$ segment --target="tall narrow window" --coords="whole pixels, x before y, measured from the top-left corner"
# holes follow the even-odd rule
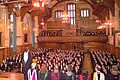
[[[120,28],[120,19],[119,21],[119,30]]]
[[[61,10],[57,10],[59,11],[55,11],[55,19],[61,19],[61,18],[63,11]]]
[[[24,43],[27,43],[27,38],[28,36],[25,32],[24,37]]]
[[[118,44],[120,47],[120,34],[118,34]]]
[[[0,10],[0,19],[2,19],[2,10]]]
[[[90,10],[88,9],[81,9],[80,12],[80,17],[82,18],[86,18],[90,17]]]
[[[2,39],[1,41],[2,37],[1,39],[2,35],[1,36],[2,33],[0,31],[0,46],[2,46]]]
[[[119,30],[120,28],[120,10],[118,11],[119,19]]]
[[[118,12],[119,16],[119,21],[120,19],[120,9]]]
[[[68,14],[70,21],[70,23],[71,25],[76,23],[75,16],[76,18],[76,11],[75,13],[76,7],[76,6],[73,2],[72,4],[68,4],[67,6]]]
[[[14,18],[12,13],[10,16],[10,46],[12,49],[13,45],[14,41],[13,43],[14,39],[13,41],[14,37],[13,30],[13,26]]]

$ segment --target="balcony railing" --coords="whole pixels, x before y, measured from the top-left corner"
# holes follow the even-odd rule
[[[39,36],[45,36],[43,37],[48,36],[46,37],[55,36],[99,36],[103,35],[104,37],[105,33],[105,30],[96,30],[98,29],[95,30],[91,29],[93,30],[89,29],[85,30],[87,29],[78,29],[66,30],[62,29],[64,30],[60,29],[46,29],[48,30],[44,30],[40,31]]]
[[[38,42],[107,42],[108,41],[108,37],[106,36],[104,31],[96,30],[88,30],[80,29],[66,30],[62,30],[56,29],[58,30],[46,30],[40,31],[40,34],[37,39],[38,39]]]
[[[38,38],[38,42],[107,42],[108,41],[108,37],[106,36],[66,36],[52,37],[46,37],[48,36],[44,37],[38,36],[37,40]]]

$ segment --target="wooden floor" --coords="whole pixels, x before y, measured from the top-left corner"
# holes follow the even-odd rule
[[[93,69],[91,61],[91,57],[89,53],[85,53],[84,57],[83,68],[86,68],[87,69],[89,74],[93,73]]]
[[[17,73],[8,72],[4,72],[0,71],[0,80],[25,80],[23,78],[23,74]]]

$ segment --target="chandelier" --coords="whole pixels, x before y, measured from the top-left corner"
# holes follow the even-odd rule
[[[40,7],[44,7],[44,2],[41,0],[34,0],[32,3],[34,7],[39,8]]]
[[[48,8],[52,7],[51,6],[51,1],[49,0],[33,0],[32,3],[34,7],[38,8],[46,6]]]
[[[68,18],[69,18],[68,14],[64,11],[61,17],[62,19],[62,23],[68,23]]]

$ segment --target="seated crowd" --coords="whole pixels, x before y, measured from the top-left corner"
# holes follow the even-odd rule
[[[22,63],[22,54],[21,53],[10,57],[8,57],[1,62],[0,67],[1,72],[2,71],[9,72],[13,72],[13,69],[17,69],[15,68],[20,69],[21,69]]]
[[[50,49],[52,48],[47,49],[43,48],[38,48],[40,49],[35,49],[28,52],[31,54],[32,54],[32,59],[34,60],[31,65],[31,67],[28,71],[28,77],[27,75],[28,80],[120,80],[120,78],[118,78],[118,73],[115,72],[118,72],[120,68],[118,66],[120,62],[116,57],[111,54],[107,52],[101,51],[90,51],[91,53],[91,61],[94,69],[94,73],[90,74],[88,72],[84,67],[82,70],[82,68],[84,57],[85,50],[77,51],[72,51],[56,49]],[[19,69],[18,73],[23,73],[22,66],[23,54],[21,53],[14,56],[4,59],[0,66],[0,70],[3,71],[12,72],[15,68]],[[112,74],[111,70],[111,68],[114,72]],[[95,79],[99,77],[101,79]],[[37,76],[30,75],[33,74]],[[35,78],[36,79],[31,79],[31,78]],[[112,79],[111,77],[112,75]]]
[[[53,30],[55,31],[48,30],[44,30],[40,32],[39,36],[62,36],[62,30]]]
[[[84,36],[96,36],[105,35],[105,31],[85,31],[81,34]]]
[[[107,75],[111,73],[114,77],[115,78],[117,78],[112,80],[117,80],[120,69],[120,59],[117,59],[115,56],[108,52],[104,51],[91,51],[91,59],[93,67],[94,70],[96,65],[102,66],[101,67],[101,72],[103,72],[105,74],[106,78],[106,80],[110,80],[108,79],[109,75]]]
[[[37,65],[41,66],[43,63],[46,64],[48,71],[53,71],[55,65],[58,65],[59,69],[59,71],[64,72],[66,72],[67,65],[72,64],[73,67],[75,68],[73,69],[74,71],[76,74],[77,72],[75,72],[76,71],[76,69],[80,71],[80,70],[82,67],[83,60],[83,56],[84,54],[83,53],[85,52],[81,51],[69,51],[65,50],[67,51],[61,50],[57,49],[59,50],[48,49],[44,49],[40,48],[42,49],[38,49],[31,52],[33,57],[33,58],[37,59]]]
[[[104,31],[101,30],[97,31],[99,30],[94,31],[90,31],[86,30],[88,31],[80,31],[82,32],[76,31],[76,35],[81,36],[79,35],[88,36],[96,36],[105,35],[105,31],[103,30]],[[39,36],[62,36],[63,31],[61,30],[44,30],[40,32]]]
[[[74,73],[79,75],[82,67],[84,55],[84,51],[74,51],[62,50],[58,49],[58,50],[51,49],[47,49],[39,48],[40,49],[32,50],[29,52],[32,54],[32,58],[38,60],[36,61],[37,65],[36,67],[38,71],[39,70],[41,69],[43,64],[45,64],[47,69],[47,71],[51,72],[54,71],[56,65],[58,67],[59,71],[59,72],[63,73],[67,72],[67,69],[68,65],[72,65],[71,66],[73,69],[72,70]],[[20,70],[18,72],[22,73],[22,54],[20,54],[22,53],[18,54],[14,56],[4,59],[0,66],[0,70],[3,71],[12,72],[15,68],[16,70],[16,68]]]

